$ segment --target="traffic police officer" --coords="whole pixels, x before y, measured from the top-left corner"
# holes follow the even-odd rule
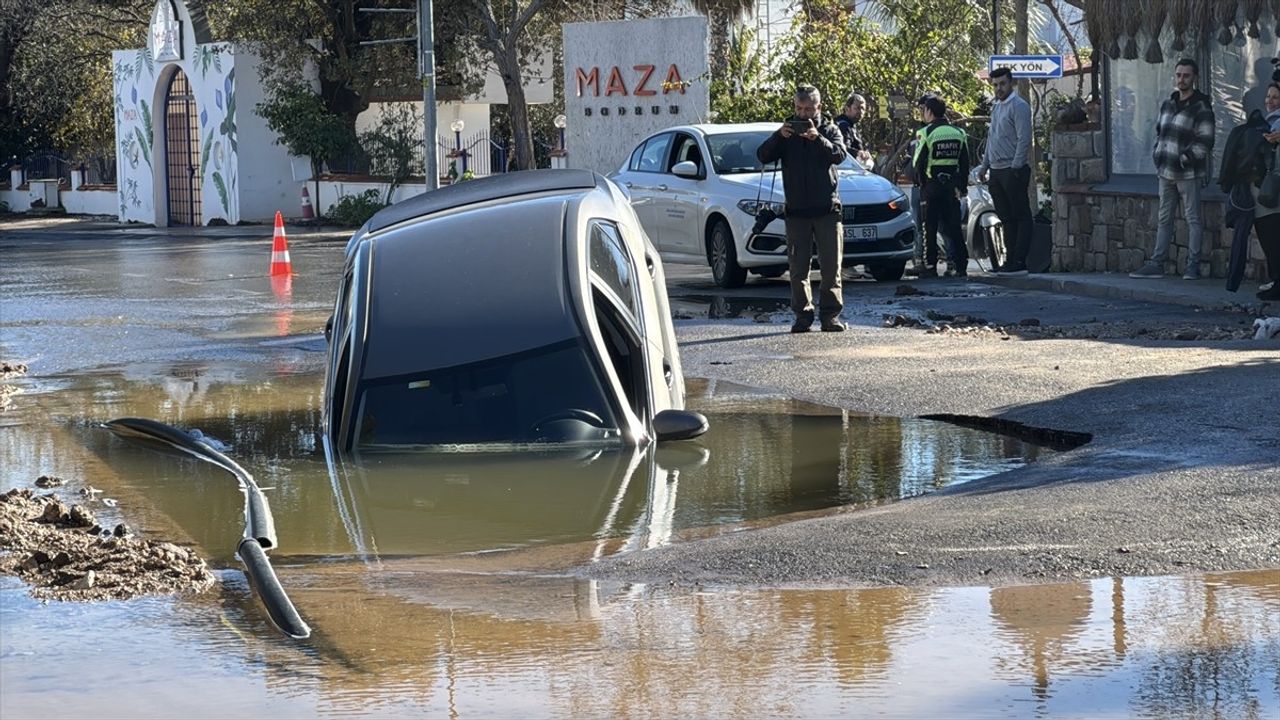
[[[946,276],[966,277],[968,257],[961,226],[961,211],[959,196],[967,191],[969,164],[967,134],[946,120],[946,103],[936,96],[924,96],[920,101],[926,126],[922,131],[915,155],[916,183],[921,186],[925,209],[926,249],[929,255],[926,259],[928,266],[936,271],[937,253],[937,234],[940,229],[946,239],[948,266]]]

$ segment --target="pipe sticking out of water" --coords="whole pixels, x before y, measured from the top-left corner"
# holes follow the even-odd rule
[[[178,428],[148,419],[136,418],[119,418],[102,425],[120,438],[157,442],[219,467],[236,477],[245,496],[245,534],[237,550],[252,584],[262,600],[273,623],[284,633],[295,638],[309,638],[310,629],[291,602],[270,565],[265,551],[278,546],[274,524],[267,500],[250,474],[233,460],[207,443]]]

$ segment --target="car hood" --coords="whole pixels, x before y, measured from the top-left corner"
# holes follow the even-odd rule
[[[900,190],[886,179],[876,174],[863,171],[839,170],[839,192],[842,204],[851,205],[887,202],[901,194]],[[782,177],[781,173],[768,172],[766,173],[748,173],[720,176],[719,181],[726,189],[738,192],[740,198],[756,198],[769,199],[772,186],[772,200],[783,203],[784,197]]]

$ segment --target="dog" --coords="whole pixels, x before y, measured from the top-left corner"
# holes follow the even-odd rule
[[[1267,317],[1255,319],[1253,326],[1255,332],[1254,337],[1255,340],[1263,340],[1275,338],[1280,338],[1280,317]]]

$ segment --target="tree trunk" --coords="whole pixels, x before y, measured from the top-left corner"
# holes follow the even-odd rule
[[[517,49],[512,45],[507,45],[496,58],[499,72],[502,78],[507,95],[507,102],[514,142],[513,154],[516,170],[535,169],[532,133],[522,79]]]

